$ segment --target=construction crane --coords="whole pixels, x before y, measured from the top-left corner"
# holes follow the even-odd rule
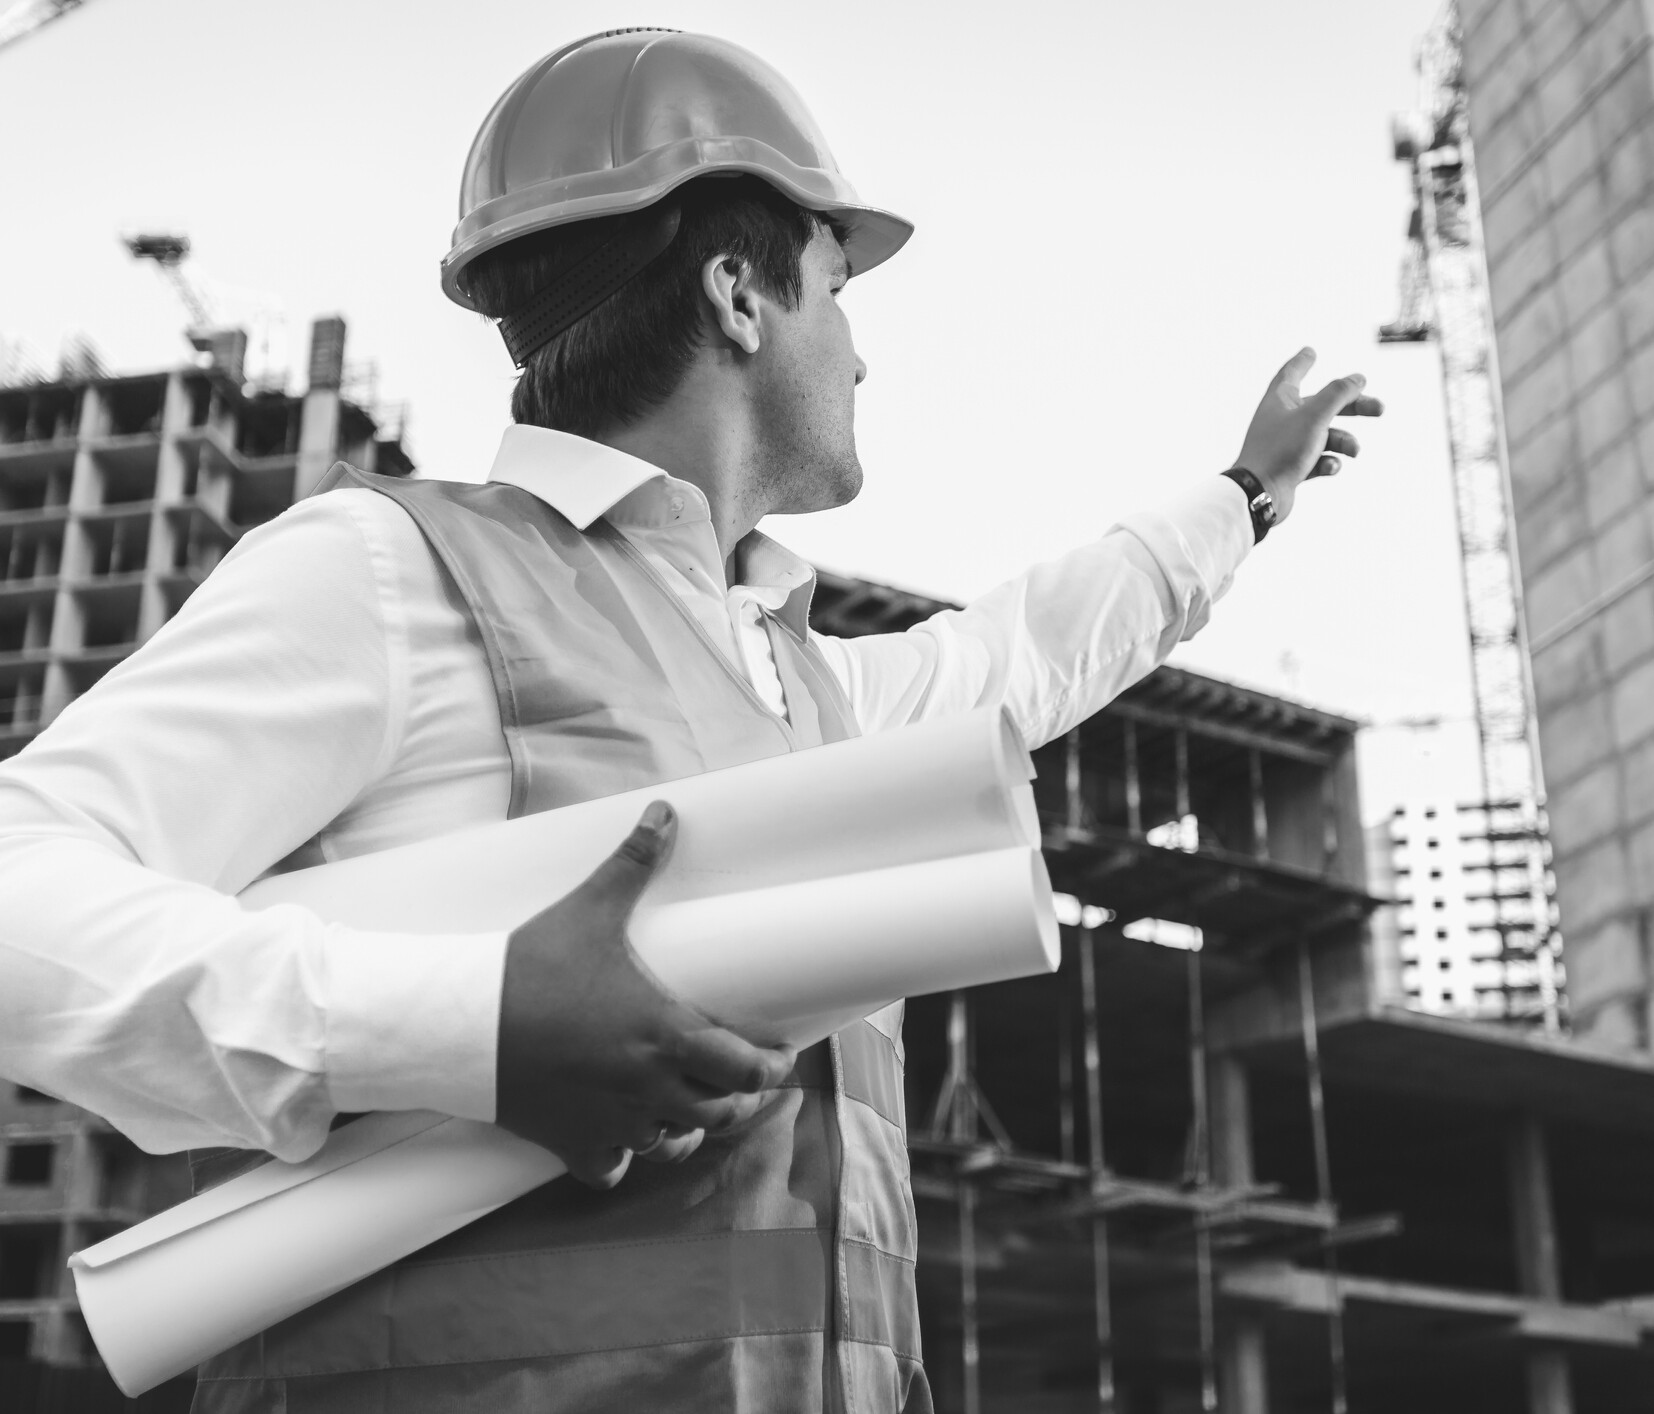
[[[1462,66],[1462,35],[1456,10],[1450,3],[1420,46],[1421,109],[1394,119],[1394,158],[1411,169],[1414,201],[1402,265],[1398,316],[1379,330],[1380,343],[1435,342],[1440,350],[1480,753],[1483,814],[1491,864],[1489,891],[1500,941],[1501,983],[1507,1017],[1560,1028],[1560,940],[1555,930],[1527,648],[1512,523],[1500,395],[1480,209]]]
[[[121,238],[133,258],[151,260],[169,281],[190,314],[192,340],[196,333],[208,331],[215,322],[211,305],[206,295],[188,276],[182,268],[190,253],[191,245],[187,236],[171,234],[142,234]]]
[[[53,20],[59,19],[84,4],[86,0],[20,0],[0,13],[0,51],[18,42]]]
[[[248,336],[244,329],[222,325],[216,317],[212,301],[207,294],[182,268],[191,251],[189,238],[183,234],[150,233],[122,237],[123,243],[134,258],[152,261],[174,289],[191,318],[185,335],[196,350],[209,356],[210,366],[238,384],[244,375]]]

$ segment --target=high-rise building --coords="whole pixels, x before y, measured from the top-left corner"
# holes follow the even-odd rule
[[[1505,940],[1512,925],[1534,932],[1538,921],[1529,915],[1545,901],[1544,881],[1529,876],[1537,862],[1525,831],[1512,835],[1520,821],[1500,818],[1517,812],[1441,799],[1408,801],[1368,828],[1368,882],[1377,895],[1395,899],[1397,904],[1374,915],[1374,941],[1380,953],[1391,953],[1406,1005],[1425,1012],[1484,1020],[1528,1019],[1557,1011],[1560,981],[1555,956],[1549,950],[1505,957]]]
[[[1654,1018],[1654,541],[1654,37],[1654,5],[1638,0],[1461,0],[1464,64],[1502,389],[1509,472],[1561,922],[1566,938],[1569,1003],[1574,1034],[1589,1045],[1647,1050]]]
[[[300,394],[243,387],[234,360],[126,377],[76,376],[0,388],[0,757],[20,751],[65,705],[141,644],[178,608],[244,530],[272,518],[309,491],[335,458],[396,475],[413,470],[398,425],[357,395],[344,364],[344,321],[332,316],[314,326],[308,390]],[[189,1182],[182,1156],[148,1157],[97,1117],[45,1095],[0,1082],[0,1408],[103,1409],[115,1392],[101,1373],[83,1368],[92,1355],[65,1264],[68,1254],[188,1195]],[[57,1381],[43,1394],[36,1380]]]

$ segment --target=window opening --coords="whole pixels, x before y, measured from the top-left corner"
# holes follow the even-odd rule
[[[7,1149],[4,1175],[6,1184],[14,1186],[45,1186],[51,1182],[55,1145],[49,1142],[11,1143]]]

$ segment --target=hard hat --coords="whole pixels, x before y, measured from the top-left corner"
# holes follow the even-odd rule
[[[896,252],[912,234],[912,222],[864,203],[841,174],[802,99],[780,74],[755,55],[722,39],[662,29],[624,29],[583,38],[538,61],[510,86],[485,119],[466,161],[453,246],[442,264],[442,288],[455,303],[475,308],[465,288],[464,270],[480,255],[519,237],[570,222],[641,210],[693,178],[714,173],[751,173],[767,181],[800,206],[831,216],[849,230],[845,248],[853,274],[870,269]]]

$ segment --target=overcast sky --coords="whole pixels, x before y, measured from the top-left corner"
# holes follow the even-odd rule
[[[0,56],[0,131],[7,135],[0,255],[0,333],[52,361],[66,333],[83,330],[119,370],[176,363],[184,311],[153,269],[132,262],[116,238],[137,229],[187,232],[197,275],[228,312],[278,311],[298,363],[314,315],[344,313],[351,358],[376,360],[384,392],[412,404],[411,442],[425,474],[473,480],[485,473],[506,415],[513,370],[492,329],[443,300],[436,273],[454,224],[459,172],[476,127],[503,86],[540,55],[583,33],[642,22],[712,32],[759,52],[801,89],[862,198],[910,216],[919,230],[899,257],[852,284],[844,300],[870,373],[858,396],[858,435],[868,486],[851,508],[765,527],[822,565],[960,599],[1096,533],[1121,514],[1231,464],[1267,377],[1305,342],[1322,354],[1311,384],[1359,368],[1390,412],[1355,428],[1366,449],[1338,481],[1308,487],[1294,515],[1245,566],[1210,627],[1176,661],[1376,721],[1439,714],[1458,738],[1426,757],[1416,736],[1380,732],[1366,750],[1368,814],[1428,785],[1470,792],[1470,692],[1436,353],[1431,346],[1376,347],[1374,330],[1392,315],[1409,193],[1389,150],[1389,115],[1416,102],[1413,51],[1439,0],[1185,0],[1175,5],[1027,0],[1023,4],[652,0],[647,4],[395,0],[95,0]]]

